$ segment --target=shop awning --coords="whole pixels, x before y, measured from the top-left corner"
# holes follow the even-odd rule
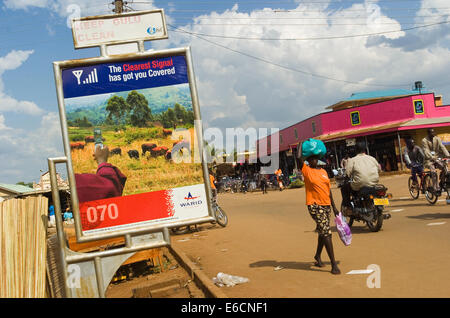
[[[384,133],[398,131],[402,131],[406,130],[415,129],[427,128],[435,126],[442,126],[450,123],[450,117],[439,117],[435,118],[423,118],[404,121],[385,124],[383,125],[368,127],[358,129],[354,129],[328,134],[324,134],[315,138],[324,141],[335,141],[349,138],[353,138],[367,135],[371,135],[377,133]]]
[[[349,138],[353,138],[361,136],[368,135],[376,133],[381,133],[393,131],[397,131],[399,127],[400,127],[409,121],[401,121],[403,122],[398,122],[375,126],[357,129],[347,130],[329,134],[324,134],[315,138],[324,141],[334,141]]]
[[[402,130],[409,129],[413,126],[415,126],[414,128],[418,129],[423,128],[427,128],[431,125],[436,125],[449,124],[450,126],[450,117],[438,117],[434,118],[424,118],[414,119],[409,121],[400,127],[405,127],[405,129],[400,129]]]

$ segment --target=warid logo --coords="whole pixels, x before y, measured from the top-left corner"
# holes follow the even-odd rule
[[[183,198],[187,201],[180,203],[181,208],[182,207],[192,207],[197,206],[202,204],[202,200],[199,200],[197,199],[201,197],[199,196],[191,196],[193,195],[189,192],[187,196]]]

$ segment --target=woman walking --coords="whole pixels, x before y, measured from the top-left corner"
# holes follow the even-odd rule
[[[336,207],[332,196],[330,182],[326,171],[318,166],[319,157],[314,155],[306,157],[308,165],[305,162],[302,149],[303,141],[298,146],[299,166],[304,177],[306,196],[306,205],[311,216],[317,224],[318,238],[318,243],[316,253],[314,257],[315,261],[314,266],[321,267],[325,266],[321,259],[321,253],[324,246],[330,259],[332,266],[331,274],[341,274],[334,256],[330,224],[331,206],[333,209],[334,215],[337,216],[339,212]]]

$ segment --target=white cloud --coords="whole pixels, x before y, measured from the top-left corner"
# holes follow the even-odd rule
[[[3,4],[7,7],[5,8],[16,10],[23,9],[27,9],[33,7],[44,8],[48,6],[49,2],[49,0],[5,0]]]
[[[180,27],[184,30],[200,34],[218,35],[218,37],[202,37],[208,41],[169,30],[169,41],[163,41],[153,44],[154,48],[191,46],[203,119],[207,126],[228,127],[278,127],[283,128],[323,111],[326,106],[347,98],[354,92],[401,88],[411,88],[416,80],[422,80],[427,88],[432,89],[431,85],[449,78],[445,70],[450,68],[449,47],[437,42],[429,46],[419,46],[412,50],[406,50],[402,46],[392,47],[386,44],[386,40],[399,42],[407,36],[407,32],[388,33],[381,37],[352,37],[332,40],[296,41],[277,40],[271,41],[234,39],[229,37],[277,39],[331,37],[401,30],[401,25],[397,20],[390,18],[371,0],[340,10],[329,10],[326,3],[316,4],[301,4],[289,12],[277,12],[273,9],[254,10],[248,13],[238,12],[237,6],[221,13],[212,13],[196,17],[193,23]],[[290,70],[253,59],[230,50],[240,51],[283,66]],[[311,73],[337,79],[338,81],[328,80],[308,75],[301,72]],[[368,86],[351,84],[344,81],[363,83]],[[450,94],[448,89],[436,93]],[[381,42],[373,44],[373,40],[382,38]],[[429,34],[428,38],[436,38],[437,34]],[[220,47],[209,42],[216,42]]]
[[[7,127],[5,123],[5,119],[3,115],[1,113],[0,115],[0,131],[3,130],[11,129],[12,128]]]
[[[5,56],[4,57],[0,57],[0,75],[2,75],[5,71],[9,70],[13,70],[19,67],[27,60],[30,55],[34,53],[34,51],[32,50],[25,51],[17,50],[19,51],[13,50]]]
[[[2,168],[0,171],[0,178],[1,182],[10,183],[15,183],[19,181],[37,181],[40,175],[40,170],[44,171],[48,170],[47,158],[51,157],[55,157],[63,155],[62,146],[62,142],[59,118],[56,113],[51,112],[42,116],[39,128],[34,131],[19,129],[1,129],[2,125],[2,117],[0,114],[0,143],[2,146],[0,150],[0,162],[2,162]]]
[[[93,2],[92,0],[17,0],[5,0],[4,3],[6,8],[14,10],[26,10],[34,8],[46,8],[58,14],[63,17],[66,17],[74,13],[73,6],[75,4],[78,8],[75,12],[79,12],[81,16],[111,14],[114,7],[111,3],[114,1]],[[135,10],[150,10],[155,8],[152,0],[140,0],[139,3],[132,4],[130,1],[130,6]]]
[[[15,183],[18,181],[28,181],[35,180],[39,175],[39,169],[46,169],[46,158],[50,156],[59,155],[61,146],[61,135],[59,121],[56,113],[46,113],[33,102],[29,101],[21,101],[7,95],[4,91],[3,79],[6,78],[7,72],[19,68],[34,51],[13,51],[0,58],[0,161],[2,164],[2,169],[0,169],[0,181],[8,183]],[[20,129],[14,129],[6,125],[7,112],[13,112],[25,115],[40,116],[40,124],[38,129],[34,131],[28,130],[26,126]]]
[[[43,110],[38,107],[34,102],[26,101],[21,101],[17,100],[13,97],[7,95],[4,91],[4,87],[3,78],[4,72],[16,69],[20,67],[29,57],[34,52],[31,50],[29,51],[13,50],[5,56],[0,57],[0,112],[13,112],[22,113],[30,115],[39,115],[43,113]]]

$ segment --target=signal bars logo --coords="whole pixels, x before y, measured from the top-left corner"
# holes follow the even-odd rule
[[[94,69],[88,76],[83,79],[85,80],[81,80],[81,77],[83,73],[83,70],[78,70],[72,71],[73,75],[76,77],[78,85],[85,84],[99,83],[98,79],[97,70],[95,67]]]

